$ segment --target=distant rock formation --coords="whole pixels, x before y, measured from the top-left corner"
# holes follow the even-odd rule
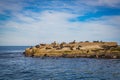
[[[55,40],[53,43],[49,44],[43,44],[37,45],[33,47],[29,48],[26,49],[24,53],[26,55],[24,56],[37,57],[70,57],[68,58],[72,57],[70,58],[75,57],[81,57],[96,58],[120,58],[120,46],[118,46],[117,42],[109,42],[95,41],[91,42],[87,41],[83,42],[77,42],[74,40],[73,42],[65,43],[67,42],[58,43],[57,44]]]

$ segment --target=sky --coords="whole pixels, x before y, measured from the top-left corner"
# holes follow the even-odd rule
[[[50,43],[54,41],[59,42],[64,42],[62,41],[69,42],[74,40],[79,41],[93,41],[97,40],[108,41],[113,41],[118,42],[119,45],[120,43],[120,0],[0,0],[0,46],[13,46],[18,45],[16,46],[27,45],[35,45],[41,43]]]

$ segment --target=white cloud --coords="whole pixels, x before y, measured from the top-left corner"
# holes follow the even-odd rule
[[[0,45],[34,45],[40,42],[51,42],[55,40],[60,42],[62,41],[66,41],[79,40],[77,41],[84,40],[113,40],[117,41],[120,40],[120,38],[118,34],[120,33],[120,27],[119,29],[120,23],[119,24],[120,18],[120,16],[104,16],[100,18],[93,19],[86,21],[82,22],[78,21],[79,22],[70,22],[69,19],[76,19],[76,17],[84,16],[85,13],[89,13],[90,11],[94,12],[97,10],[96,6],[104,6],[108,7],[119,8],[120,0],[73,0],[69,1],[69,4],[67,1],[56,1],[56,0],[41,2],[38,1],[39,5],[38,5],[31,0],[30,1],[34,7],[35,8],[40,9],[40,12],[33,12],[29,10],[22,10],[26,7],[31,7],[31,4],[28,3],[24,0],[20,1],[14,0],[1,0],[0,3],[0,12],[1,14],[10,15],[5,12],[6,11],[11,11],[12,15],[10,20],[1,23],[3,24],[0,26],[6,28],[6,31],[3,31],[1,35],[0,33]],[[47,11],[46,9],[47,7]]]
[[[104,6],[109,7],[120,8],[119,4],[120,6],[120,0],[77,0],[78,2],[76,3],[83,4],[89,6]]]
[[[6,14],[5,10],[6,11],[10,11],[13,13],[11,14],[16,14],[16,12],[20,12],[21,11],[26,7],[33,7],[33,9],[36,8],[41,10],[42,9],[48,9],[61,11],[68,12],[80,13],[83,14],[87,12],[92,11],[92,12],[97,10],[96,7],[97,6],[104,6],[109,7],[120,8],[120,0],[72,0],[68,1],[68,0],[63,1],[59,0],[49,0],[51,1],[45,0],[43,1],[39,0],[36,2],[33,1],[35,0],[24,1],[26,0],[19,0],[21,1],[13,0],[0,0],[0,13],[2,14]]]
[[[27,7],[27,4],[23,2],[25,1],[23,0],[19,1],[15,0],[0,0],[0,14],[6,14],[6,11],[9,12],[13,13],[21,11],[26,5]],[[9,14],[8,13],[8,15],[9,15]]]
[[[113,7],[119,7],[120,9],[119,4],[120,6],[120,0],[98,0],[98,4],[101,5]]]
[[[16,32],[4,32],[1,37],[0,40],[1,41],[0,44],[4,43],[7,44],[9,43],[11,45],[33,45],[37,44],[41,42],[50,42],[54,41],[54,40],[59,42],[64,41],[70,41],[75,40],[79,41],[84,40],[91,40],[89,41],[96,40],[112,40],[110,41],[117,39],[117,40],[120,39],[118,34],[120,33],[120,29],[119,26],[114,26],[115,24],[117,24],[119,25],[119,22],[115,22],[120,19],[120,16],[102,17],[94,20],[90,20],[85,22],[70,22],[69,19],[72,19],[77,17],[79,15],[63,12],[53,11],[47,10],[49,11],[44,11],[40,13],[35,13],[31,12],[31,14],[17,14],[9,21],[4,24],[4,26],[16,30]],[[114,25],[112,25],[111,26],[112,22]]]

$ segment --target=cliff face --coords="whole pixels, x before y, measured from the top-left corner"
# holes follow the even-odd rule
[[[67,43],[63,42],[59,44],[55,42],[54,42],[50,44],[43,44],[37,45],[33,47],[29,48],[26,49],[24,53],[26,55],[24,56],[40,57],[86,57],[95,58],[93,57],[98,58],[120,58],[120,48],[117,44],[116,42],[78,42],[72,41],[74,42]]]

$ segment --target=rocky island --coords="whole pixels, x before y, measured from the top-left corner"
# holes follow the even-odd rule
[[[40,44],[33,47],[27,48],[24,53],[25,56],[32,57],[61,57],[74,58],[78,57],[79,59],[79,57],[92,58],[106,58],[119,59],[120,57],[120,46],[116,43],[118,42],[109,42],[95,41],[91,42],[87,41],[83,42],[77,42],[74,40],[73,42],[65,43],[67,42],[57,43],[54,41],[53,43],[49,44]]]

